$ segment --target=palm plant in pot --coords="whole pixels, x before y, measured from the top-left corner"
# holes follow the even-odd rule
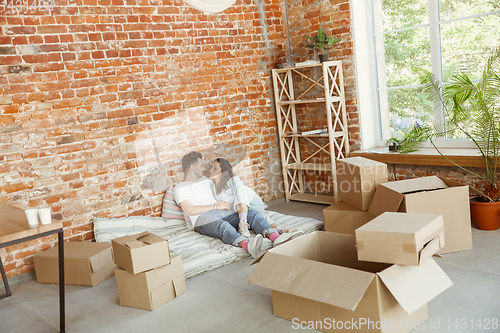
[[[400,152],[407,152],[414,151],[422,141],[429,140],[440,155],[457,167],[477,177],[487,184],[483,191],[472,191],[479,195],[471,199],[471,218],[478,229],[487,230],[494,230],[500,228],[500,189],[497,184],[497,166],[500,161],[500,47],[488,57],[478,82],[474,82],[466,73],[455,74],[452,78],[450,84],[442,85],[430,72],[420,69],[420,80],[424,86],[424,90],[432,93],[435,105],[443,107],[448,126],[446,130],[423,125],[417,125],[401,140],[391,138]],[[451,132],[460,133],[474,143],[480,154],[485,164],[485,175],[481,175],[470,169],[460,166],[441,153],[433,140],[437,136],[443,136]]]
[[[305,36],[310,42],[309,44],[305,44],[307,48],[313,48],[319,52],[319,57],[321,62],[328,61],[328,51],[332,48],[334,44],[341,41],[341,38],[335,38],[332,36],[327,36],[323,28],[320,27],[317,31],[316,35],[312,37],[310,36]]]

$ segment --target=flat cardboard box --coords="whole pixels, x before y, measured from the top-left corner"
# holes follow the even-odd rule
[[[70,285],[94,286],[103,282],[114,275],[114,270],[116,266],[113,262],[113,258],[111,244],[107,243],[85,242],[64,242],[64,258],[65,284]],[[36,275],[38,283],[59,284],[58,245],[38,254],[33,257]]]
[[[171,256],[171,263],[161,267],[137,274],[133,274],[118,267],[115,272],[120,305],[125,306],[148,310],[153,310],[164,304],[172,299],[177,297],[186,291],[186,286],[181,257],[177,255]]]
[[[337,160],[336,165],[336,171],[338,195],[338,199],[362,211],[367,211],[371,202],[378,184],[388,181],[388,173],[386,164],[361,157],[353,157],[349,158]]]
[[[440,254],[472,249],[472,238],[470,214],[469,191],[469,186],[440,177],[434,176],[425,177],[406,180],[383,183],[378,186],[371,205],[368,211],[377,216],[387,211],[392,212],[401,212],[423,214],[431,214],[442,215],[444,221],[446,245],[437,252]]]
[[[428,259],[444,246],[445,242],[444,233],[444,223],[441,215],[403,213],[385,212],[359,228],[355,231],[358,259],[362,261],[369,261],[385,263],[390,263],[402,265],[413,265],[418,266],[424,261]]]
[[[355,230],[376,217],[369,212],[360,210],[341,201],[336,202],[323,210],[325,231],[344,234],[355,235]]]
[[[249,277],[249,282],[272,290],[274,315],[290,320],[294,323],[313,323],[315,328],[327,332],[338,332],[343,330],[336,327],[328,327],[332,320],[349,324],[352,331],[365,332],[408,332],[412,330],[411,324],[423,322],[429,317],[427,303],[453,284],[432,258],[417,266],[404,266],[358,261],[354,236],[317,231],[295,239],[270,250],[260,258],[257,266]],[[368,331],[369,322],[375,327]],[[357,329],[351,325],[356,322]],[[321,322],[323,327],[318,327]]]
[[[116,265],[129,272],[135,274],[166,265],[170,263],[170,257],[168,243],[166,239],[149,232],[143,232],[138,234],[117,238],[112,240],[112,244]]]

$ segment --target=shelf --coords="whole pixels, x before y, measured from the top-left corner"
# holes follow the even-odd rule
[[[388,164],[419,165],[442,166],[454,166],[444,158],[433,148],[422,148],[415,152],[404,154],[396,152],[390,152],[387,147],[377,147],[375,148],[352,152],[350,156],[358,156],[363,157],[380,162]],[[486,167],[477,149],[444,148],[440,151],[451,160],[463,167]]]
[[[286,72],[298,69],[306,68],[321,67],[324,65],[322,63],[318,63],[316,64],[305,65],[297,66],[293,66],[277,69],[273,69],[273,72],[280,73],[286,73]]]
[[[317,129],[303,132],[300,134],[305,135],[320,134],[324,134],[328,133],[328,129],[326,128],[320,128],[322,129]]]
[[[298,67],[290,67],[272,71],[276,114],[277,120],[283,178],[286,199],[329,204],[334,203],[337,195],[335,159],[349,156],[349,146],[347,116],[342,65],[342,61],[332,61]],[[333,185],[333,196],[307,193],[307,171],[323,173],[327,175],[325,181]],[[321,159],[322,163],[315,162],[318,153],[329,154],[328,160]],[[300,127],[305,119],[304,129],[313,128],[315,130],[301,131]],[[306,159],[302,157],[301,149],[307,149]],[[316,70],[301,70],[314,67]],[[310,110],[316,112],[306,112]]]
[[[335,138],[338,137],[345,137],[348,135],[348,131],[337,131],[333,130],[331,134],[328,131],[320,133],[308,134],[304,132],[289,132],[283,133],[283,136],[288,137],[326,137],[330,136]]]
[[[324,137],[328,138],[329,134],[328,132],[323,133],[309,134],[305,134],[294,132],[287,132],[289,133],[284,133],[284,136],[287,137]]]
[[[328,195],[309,193],[298,193],[289,196],[289,200],[299,201],[324,204],[329,205],[330,205],[336,202],[336,201],[333,195]]]
[[[307,135],[295,133],[290,133],[292,134],[285,134],[285,137],[320,137],[327,138],[329,137],[328,133],[318,134],[305,134]]]
[[[316,103],[322,103],[326,102],[326,98],[318,98],[316,99],[305,99],[289,101],[277,101],[278,105],[295,105],[299,104]],[[331,98],[330,96],[330,103],[341,102],[341,97],[332,96]]]
[[[293,70],[305,68],[322,67],[323,65],[330,66],[334,66],[342,63],[338,60],[331,60],[322,63],[318,63],[303,65],[299,65],[291,66],[283,68],[273,69],[274,72],[279,73],[284,73],[288,71]]]
[[[305,134],[307,135],[297,133],[295,132],[290,132],[288,133],[283,133],[284,137],[317,137],[328,138],[329,136],[329,134],[327,133],[315,134]],[[346,132],[344,131],[340,131],[338,132],[333,132],[330,136],[333,138],[341,137],[345,137],[346,136]]]
[[[278,101],[277,103],[280,105],[294,105],[298,104],[315,103],[322,103],[326,102],[326,99],[324,98],[318,98],[316,99],[305,99],[289,101]]]
[[[285,169],[301,170],[316,171],[332,172],[333,170],[332,165],[330,164],[309,163],[294,163],[285,166]]]

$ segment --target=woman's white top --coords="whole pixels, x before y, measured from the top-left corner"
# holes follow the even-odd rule
[[[257,210],[263,213],[264,209],[264,204],[261,198],[250,188],[243,184],[243,183],[239,177],[234,176],[228,180],[228,188],[224,190],[219,194],[216,195],[215,184],[212,180],[212,187],[214,195],[218,201],[224,201],[228,202],[233,205],[233,209],[237,212],[237,205],[241,203],[247,205],[250,209]]]

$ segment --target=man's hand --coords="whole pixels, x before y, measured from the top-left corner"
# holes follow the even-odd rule
[[[218,201],[213,204],[212,203],[212,207],[215,211],[215,209],[222,210],[230,210],[232,209],[232,205],[230,203],[223,201]]]

